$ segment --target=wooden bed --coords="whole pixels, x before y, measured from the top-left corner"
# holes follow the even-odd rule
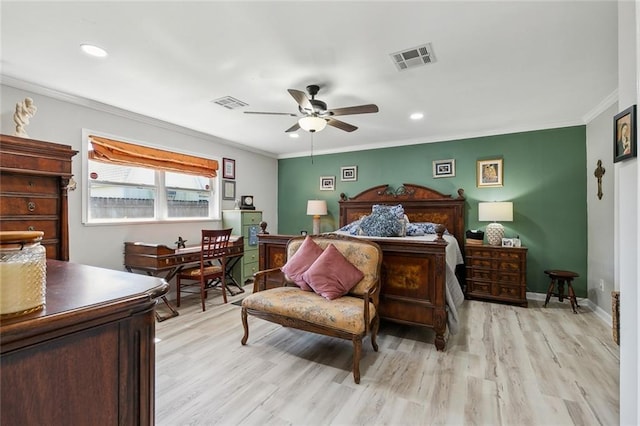
[[[407,324],[433,328],[435,332],[435,345],[438,350],[444,350],[447,321],[446,296],[446,242],[419,242],[388,238],[370,238],[381,246],[383,252],[382,271],[382,285],[379,308],[381,318]],[[443,224],[446,228],[457,240],[461,250],[463,250],[465,224],[464,219],[465,200],[461,189],[455,197],[425,187],[413,184],[405,184],[396,189],[383,185],[370,188],[353,197],[341,193],[340,208],[340,227],[352,222],[370,213],[373,204],[402,205],[411,222],[430,222]],[[283,266],[286,243],[293,236],[275,235],[259,235],[259,270]]]
[[[445,292],[446,273],[445,266],[445,253],[446,245],[444,241],[431,243],[402,241],[380,238],[373,238],[383,249],[382,286],[379,309],[381,318],[397,322],[433,328],[436,334],[435,345],[438,350],[444,350],[447,319]],[[464,218],[465,200],[461,188],[455,198],[426,187],[407,183],[396,189],[383,185],[370,188],[351,198],[341,193],[340,210],[340,227],[350,223],[370,213],[373,204],[402,204],[405,212],[411,222],[430,222],[442,224],[457,240],[461,250],[463,250],[465,225]]]

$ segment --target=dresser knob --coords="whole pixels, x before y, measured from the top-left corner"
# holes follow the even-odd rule
[[[29,226],[28,229],[28,231],[33,231],[35,230],[34,226]]]
[[[29,211],[31,212],[35,211],[36,207],[36,206],[35,202],[29,202],[27,206]]]

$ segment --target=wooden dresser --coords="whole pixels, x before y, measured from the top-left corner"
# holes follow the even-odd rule
[[[167,293],[168,284],[162,279],[48,259],[47,273],[46,305],[43,311],[3,320],[0,324],[0,351],[1,355],[0,384],[2,391],[0,398],[0,422],[3,426],[44,424],[77,425],[154,425],[155,333],[154,307],[156,298]]]
[[[19,231],[35,230],[44,232],[42,244],[45,248],[49,259],[68,260],[69,254],[67,187],[72,176],[72,157],[77,153],[70,146],[5,135],[0,135],[0,231]]]
[[[472,299],[515,303],[527,307],[526,290],[526,271],[527,247],[507,247],[484,245],[472,245],[466,244],[465,248],[466,280],[467,286],[466,297]]]
[[[223,210],[223,228],[233,228],[232,234],[242,236],[244,240],[244,257],[233,267],[233,278],[242,286],[245,282],[253,279],[253,274],[258,271],[258,240],[257,235],[260,231],[259,223],[262,221],[262,212],[253,210]]]

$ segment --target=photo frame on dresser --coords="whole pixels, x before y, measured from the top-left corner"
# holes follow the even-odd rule
[[[614,120],[614,136],[613,141],[614,163],[637,156],[637,139],[636,116],[636,105],[632,105],[632,106],[615,115]]]

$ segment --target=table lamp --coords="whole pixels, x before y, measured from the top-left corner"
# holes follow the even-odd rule
[[[320,234],[320,215],[327,215],[327,205],[325,200],[308,200],[307,207],[307,215],[313,215],[313,234],[315,235]]]
[[[480,202],[478,205],[478,221],[489,221],[494,222],[487,225],[485,233],[486,233],[488,244],[496,246],[501,245],[504,234],[504,227],[497,221],[513,221],[513,202]]]

